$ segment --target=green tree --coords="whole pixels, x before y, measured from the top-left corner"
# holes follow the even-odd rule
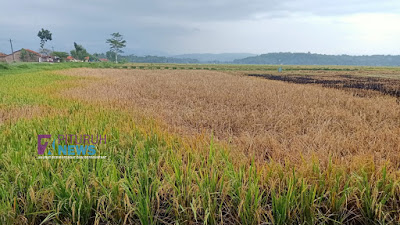
[[[50,49],[42,48],[40,51],[41,54],[46,55],[50,55],[52,51]]]
[[[40,40],[40,45],[41,49],[44,49],[44,46],[47,41],[51,41],[52,39],[52,33],[48,30],[46,28],[46,30],[42,28],[38,33],[38,35],[36,35],[40,38],[41,42]]]
[[[59,52],[55,51],[51,53],[53,54],[52,55],[60,58],[60,59],[63,63],[69,55],[67,52]]]
[[[115,53],[115,62],[118,63],[117,56],[118,58],[118,53],[123,53],[122,48],[126,47],[126,41],[124,40],[122,35],[118,32],[116,33],[112,33],[111,36],[113,36],[109,39],[107,39],[106,44],[107,42],[110,46],[110,51],[114,53]]]
[[[116,56],[116,54],[115,53],[111,51],[107,51],[106,54],[106,58],[111,62],[115,60]]]
[[[99,54],[96,53],[90,56],[90,61],[92,62],[96,62],[100,61],[99,58]]]
[[[90,54],[87,51],[83,46],[78,44],[74,42],[74,47],[75,49],[70,51],[72,57],[73,56],[75,59],[84,60],[84,58],[89,56],[90,58]]]

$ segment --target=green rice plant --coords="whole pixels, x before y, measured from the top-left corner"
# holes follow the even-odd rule
[[[147,138],[141,147],[136,146],[131,157],[135,158],[134,162],[126,166],[126,170],[127,172],[123,186],[129,198],[133,200],[136,206],[134,209],[137,216],[142,224],[153,224],[156,222],[155,213],[156,209],[154,205],[157,199],[157,195],[160,185],[160,181],[157,176],[160,156],[159,153],[161,141],[156,134]]]
[[[274,224],[288,224],[292,223],[295,216],[295,210],[297,206],[298,191],[296,187],[297,179],[293,172],[293,176],[287,179],[284,189],[279,189],[277,190],[273,189],[271,193],[272,202],[271,202],[273,221]]]
[[[204,224],[216,224],[223,219],[219,216],[222,214],[222,206],[224,202],[224,187],[225,177],[218,168],[222,168],[225,164],[220,161],[216,161],[220,158],[216,153],[216,149],[212,140],[210,144],[208,156],[202,157],[200,167],[196,177],[196,183],[199,189],[199,194],[198,198],[200,199],[202,208],[201,213],[202,219]]]
[[[316,209],[320,204],[321,206],[321,202],[317,195],[317,186],[311,185],[307,185],[306,181],[302,178],[301,181],[299,192],[299,207],[298,205],[299,210],[299,214],[301,215],[300,219],[300,223],[305,224],[315,224],[317,221]]]
[[[193,185],[196,180],[196,173],[194,170],[192,163],[194,156],[189,152],[185,157],[185,159],[180,158],[176,156],[176,152],[175,153],[171,147],[168,156],[170,157],[166,158],[172,170],[172,174],[167,173],[167,179],[169,185],[172,189],[169,195],[167,195],[171,200],[171,214],[175,219],[176,222],[193,221],[199,221],[200,207],[198,201],[198,193],[194,190]],[[183,163],[183,160],[185,160],[186,163]]]
[[[262,205],[266,203],[262,201],[266,198],[265,192],[261,190],[259,185],[260,179],[260,175],[254,163],[254,158],[249,167],[242,166],[237,170],[235,170],[233,164],[228,164],[226,172],[228,173],[231,183],[232,181],[231,188],[232,188],[231,193],[232,204],[238,207],[236,212],[241,224],[257,224],[261,223],[262,219],[260,215],[262,211]]]
[[[386,208],[388,201],[394,198],[393,194],[394,182],[387,177],[387,171],[385,166],[381,172],[381,177],[375,182],[371,181],[372,177],[366,171],[362,171],[361,175],[356,175],[358,186],[358,190],[357,199],[361,207],[361,212],[368,223],[384,223],[390,216],[390,212]]]
[[[336,223],[337,224],[342,224],[350,220],[353,213],[347,208],[349,207],[348,203],[352,193],[352,190],[350,186],[350,182],[351,180],[342,173],[336,173],[335,177],[333,178],[335,182],[328,190],[322,190],[321,195],[327,195],[327,206],[326,206],[330,213],[330,215],[327,219]]]

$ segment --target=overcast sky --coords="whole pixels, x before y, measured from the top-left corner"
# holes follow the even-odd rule
[[[0,52],[10,53],[9,38],[13,39],[14,49],[27,48],[34,50],[39,50],[38,31],[42,28],[49,29],[53,34],[53,41],[46,43],[47,49],[53,47],[57,51],[68,51],[72,49],[74,41],[84,46],[90,53],[107,51],[108,47],[105,41],[112,32],[121,32],[127,41],[126,53],[147,54],[215,53],[232,52],[245,52],[258,54],[272,52],[307,52],[331,54],[350,54],[354,55],[371,54],[400,54],[400,0],[226,0],[150,0],[146,1],[128,0],[70,0],[66,1],[46,0],[2,0],[0,18]]]

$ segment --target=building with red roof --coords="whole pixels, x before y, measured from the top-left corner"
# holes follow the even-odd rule
[[[9,63],[16,62],[39,62],[42,55],[32,50],[28,49],[23,49],[16,51],[13,54],[5,55],[6,54],[0,55],[0,62],[5,62]]]
[[[71,56],[68,56],[66,59],[67,62],[80,62],[82,61],[78,60]]]

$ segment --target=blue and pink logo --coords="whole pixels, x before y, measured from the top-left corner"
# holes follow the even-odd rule
[[[103,138],[102,135],[81,135],[67,134],[65,135],[58,135],[56,139],[55,137],[52,142],[51,148],[47,151],[47,155],[68,156],[92,156],[96,154],[96,145],[102,144],[106,144],[107,139],[105,134]],[[38,135],[38,155],[44,155],[46,151],[49,144],[50,143],[45,140],[48,139],[51,141],[53,135]]]

